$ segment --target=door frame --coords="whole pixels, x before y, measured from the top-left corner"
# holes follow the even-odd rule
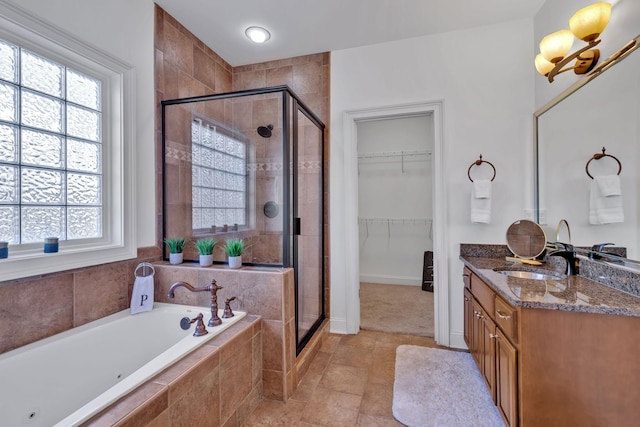
[[[449,292],[447,238],[445,230],[447,206],[448,202],[445,189],[445,156],[443,132],[444,126],[444,102],[440,100],[430,102],[403,104],[345,111],[343,117],[344,167],[345,224],[347,225],[345,235],[345,270],[346,285],[345,300],[347,317],[345,318],[347,333],[354,334],[358,332],[360,324],[359,267],[358,198],[357,122],[396,118],[422,116],[433,116],[434,130],[433,172],[433,219],[434,275],[434,338],[437,343],[444,346],[449,346],[450,339],[449,318]]]

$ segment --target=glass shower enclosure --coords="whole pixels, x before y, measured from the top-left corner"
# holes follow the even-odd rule
[[[243,265],[266,267],[293,267],[295,282],[297,351],[300,352],[324,318],[324,124],[287,85],[258,89],[162,101],[162,125],[163,239],[179,237],[192,241],[202,238],[212,238],[218,241],[214,251],[214,262],[220,264],[228,262],[221,246],[229,238],[242,238],[248,246],[243,255]],[[197,262],[199,255],[193,244],[186,244],[184,251],[184,261]],[[166,244],[163,258],[168,259]]]

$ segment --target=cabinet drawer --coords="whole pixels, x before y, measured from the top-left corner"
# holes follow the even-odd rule
[[[465,267],[463,271],[463,278],[464,286],[466,289],[470,289],[471,287],[471,279],[470,281],[471,275],[471,270]]]
[[[494,305],[495,293],[487,284],[474,274],[471,274],[470,281],[471,288],[471,292],[475,298],[489,315],[493,317],[494,311]]]
[[[517,342],[517,310],[496,295],[495,300],[495,304],[494,319],[499,328],[503,331],[506,336],[514,342]]]

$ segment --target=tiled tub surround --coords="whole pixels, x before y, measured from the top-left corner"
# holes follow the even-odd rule
[[[239,426],[260,403],[262,385],[261,381],[262,323],[258,316],[247,316],[240,321],[146,383],[133,392],[87,422],[83,426],[105,426],[132,427],[155,426]]]
[[[180,320],[184,317],[193,318],[204,311],[201,307],[156,303],[153,310],[133,316],[126,310],[4,354],[0,355],[0,411],[3,425],[19,425],[25,422],[34,427],[48,427],[52,425],[67,427],[82,423],[211,339],[242,319],[246,314],[238,311],[234,317],[222,319],[222,325],[209,329],[208,334],[198,337],[192,336],[194,328],[185,330],[180,327]]]
[[[0,354],[5,352],[84,324],[125,309],[129,307],[131,287],[134,281],[134,269],[141,262],[151,262],[161,257],[161,249],[156,247],[139,248],[137,259],[100,265],[96,266],[10,281],[0,282]]]
[[[296,361],[295,330],[295,306],[293,269],[288,269],[269,267],[243,267],[237,270],[232,270],[225,266],[199,267],[195,264],[171,265],[165,262],[155,263],[156,275],[155,301],[170,302],[207,307],[210,301],[208,292],[195,293],[179,288],[175,291],[175,298],[169,300],[166,295],[171,284],[177,281],[184,281],[196,287],[207,285],[213,280],[224,289],[217,291],[219,307],[223,308],[225,300],[234,297],[238,298],[231,302],[231,307],[261,317],[263,334],[262,365],[263,370],[262,375],[264,398],[285,401],[295,392],[296,378],[294,366]]]

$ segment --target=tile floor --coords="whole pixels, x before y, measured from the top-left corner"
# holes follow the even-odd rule
[[[301,380],[292,398],[286,403],[269,400],[263,400],[242,426],[248,427],[255,426],[334,426],[338,427],[361,426],[371,427],[382,426],[404,426],[392,417],[392,403],[396,347],[405,344],[432,347],[438,347],[432,338],[361,330],[358,335],[342,335],[330,334],[311,364],[308,371]]]

